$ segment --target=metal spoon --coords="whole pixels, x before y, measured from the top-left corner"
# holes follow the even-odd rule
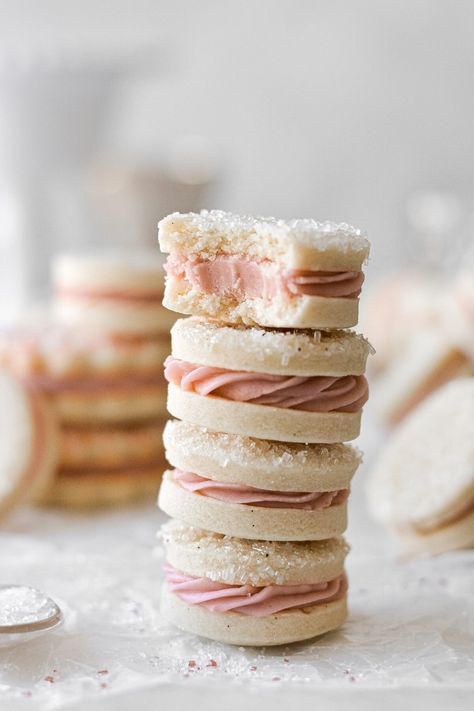
[[[0,647],[12,646],[33,639],[47,631],[51,630],[61,624],[63,620],[63,616],[59,607],[53,600],[37,589],[22,585],[0,585]]]

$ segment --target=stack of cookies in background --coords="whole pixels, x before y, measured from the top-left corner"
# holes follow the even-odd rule
[[[156,493],[163,468],[164,456],[161,438],[165,415],[166,390],[162,370],[163,362],[169,352],[169,330],[172,319],[161,303],[163,292],[163,267],[159,255],[135,253],[59,256],[53,266],[53,313],[40,323],[34,319],[4,334],[0,346],[2,363],[33,391],[44,394],[55,414],[59,432],[56,456],[56,474],[42,498],[43,502],[75,507],[94,507],[152,498]]]
[[[172,330],[172,353],[165,363],[165,376],[169,383],[168,410],[177,419],[166,424],[164,438],[167,457],[173,468],[164,475],[159,498],[160,507],[174,519],[162,528],[166,557],[162,610],[165,617],[182,628],[222,642],[251,645],[276,645],[310,638],[338,627],[346,618],[347,580],[343,565],[348,549],[342,535],[346,527],[350,482],[360,462],[360,452],[346,443],[359,435],[361,410],[369,395],[364,373],[370,346],[363,337],[345,329],[357,324],[358,299],[363,280],[362,268],[370,247],[361,232],[344,224],[245,218],[218,211],[173,215],[159,222],[160,249],[168,253],[164,306],[192,317],[177,321]]]

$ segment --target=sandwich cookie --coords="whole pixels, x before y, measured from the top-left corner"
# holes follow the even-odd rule
[[[474,375],[474,272],[464,270],[445,294],[437,321],[413,333],[401,356],[390,365],[376,382],[374,389],[374,406],[389,425],[396,425],[428,396],[437,389],[455,378],[468,375]]]
[[[163,422],[159,420],[150,422],[127,425],[102,425],[98,427],[81,427],[66,425],[61,429],[59,447],[59,457],[58,464],[59,468],[68,470],[101,469],[147,465],[161,461],[164,455],[162,440]]]
[[[439,553],[449,550],[474,546],[474,378],[460,378],[449,383],[432,395],[403,421],[393,434],[375,467],[369,485],[369,501],[374,516],[389,527],[398,538],[404,550],[409,553]]]
[[[182,313],[214,318],[222,322],[273,327],[312,328],[343,328],[355,325],[358,320],[358,299],[364,278],[362,267],[369,255],[369,243],[363,232],[349,225],[308,219],[282,220],[241,216],[215,210],[198,213],[172,214],[159,222],[159,241],[162,251],[169,254],[165,267],[167,273],[164,304],[167,308]]]
[[[167,459],[175,469],[165,473],[159,495],[159,506],[165,513],[195,527],[242,538],[287,541],[327,539],[344,533],[347,522],[347,500],[351,479],[361,460],[361,454],[355,449],[345,444],[321,445],[307,445],[275,442],[212,431],[186,422],[169,421],[163,435]]]
[[[362,336],[344,331],[320,332],[273,331],[239,326],[224,326],[197,318],[178,320],[172,330],[172,354],[165,362],[165,378],[169,381],[168,410],[174,417],[218,431],[280,441],[310,443],[331,443],[351,440],[358,436],[362,408],[368,397],[367,381],[363,375],[370,346]]]
[[[32,388],[49,396],[54,403],[61,423],[84,424],[107,422],[128,422],[165,417],[165,383],[162,373],[162,362],[168,351],[168,345],[160,339],[118,337],[108,334],[100,334],[83,329],[69,329],[51,324],[45,324],[34,329],[18,329],[3,333],[0,339],[0,361]]]
[[[154,252],[131,250],[84,254],[63,254],[56,257],[53,264],[54,310],[59,321],[69,326],[82,325],[114,333],[145,335],[167,334],[174,319],[162,305],[164,275],[162,258]]]
[[[39,394],[25,388],[23,384],[3,369],[0,373],[0,397],[2,404],[0,411],[0,450],[2,456],[0,470],[0,516],[4,515],[15,505],[23,501],[36,499],[49,484],[54,474],[58,449],[57,440],[57,426],[53,412],[45,399]]]
[[[346,618],[347,581],[344,571],[344,561],[349,548],[342,538],[309,542],[280,542],[254,541],[226,536],[186,526],[177,521],[171,521],[162,528],[166,559],[161,611],[165,618],[184,630],[225,643],[254,646],[280,645],[312,638],[341,626]]]
[[[381,375],[402,357],[418,333],[431,329],[437,325],[440,319],[441,304],[445,298],[445,292],[442,282],[422,272],[408,270],[386,275],[366,292],[361,317],[361,328],[375,348],[374,357],[370,359],[369,373],[375,377]]]
[[[152,501],[156,498],[156,494],[166,462],[162,459],[146,465],[141,464],[112,468],[90,468],[82,470],[76,469],[58,469],[53,483],[45,490],[39,499],[39,503],[48,506],[58,506],[68,508],[84,509],[101,508],[137,502]]]
[[[162,442],[162,421],[156,421],[151,423],[123,426],[78,427],[66,426],[62,428],[60,435],[58,467],[54,484],[47,490],[42,498],[42,503],[48,505],[57,505],[72,508],[88,508],[109,506],[141,500],[151,500],[155,498],[163,470],[166,466]]]

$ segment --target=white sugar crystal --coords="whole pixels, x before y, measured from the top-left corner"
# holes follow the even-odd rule
[[[320,243],[330,245],[340,242],[342,247],[350,240],[364,248],[367,243],[365,232],[347,223],[336,223],[328,220],[321,222],[311,218],[277,219],[273,217],[256,217],[244,215],[239,215],[219,210],[203,210],[199,213],[192,213],[182,214],[175,212],[159,222],[159,229],[169,231],[186,229],[193,232],[198,238],[203,235],[224,234],[231,238],[252,234],[270,239],[285,239],[306,240]]]
[[[58,608],[52,600],[41,592],[32,588],[24,586],[0,586],[0,627],[5,626],[11,626],[41,622],[52,618],[58,613]]]
[[[291,572],[304,576],[307,572],[312,571],[319,565],[325,566],[342,561],[349,549],[346,542],[341,538],[334,538],[326,541],[294,542],[280,542],[249,540],[227,536],[189,527],[173,519],[162,527],[165,549],[176,550],[184,549],[195,550],[194,561],[211,560],[213,565],[204,572],[209,579],[230,583],[253,584],[283,583]]]
[[[174,421],[168,423],[165,430],[165,445],[169,438],[170,445],[186,454],[207,457],[212,449],[212,454],[223,468],[234,464],[269,471],[281,468],[291,471],[295,466],[310,465],[315,473],[325,471],[332,466],[340,463],[355,468],[362,460],[361,452],[353,446],[342,443],[327,445],[271,442],[245,436],[224,434],[210,431],[195,425]]]

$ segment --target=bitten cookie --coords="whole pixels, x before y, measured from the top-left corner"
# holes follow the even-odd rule
[[[241,216],[215,210],[198,213],[172,214],[159,222],[159,240],[162,251],[170,254],[165,266],[167,274],[164,303],[167,308],[183,313],[213,318],[223,322],[274,327],[311,328],[342,328],[356,325],[358,318],[358,299],[364,278],[361,268],[369,253],[369,243],[361,231],[348,225],[309,219],[282,220]]]
[[[39,394],[28,390],[21,382],[5,371],[0,371],[0,400],[2,404],[0,411],[0,450],[1,454],[0,495],[0,517],[17,503],[21,501],[36,499],[50,483],[54,475],[58,449],[57,424],[52,410],[45,399]]]
[[[164,434],[167,459],[175,469],[165,473],[159,496],[159,506],[166,513],[195,527],[205,528],[218,533],[252,539],[279,540],[320,540],[343,534],[347,521],[347,500],[351,479],[361,460],[360,452],[346,444],[312,445],[280,443],[211,431],[185,422],[173,421],[167,423]]]
[[[307,542],[279,542],[253,541],[225,536],[185,526],[177,521],[172,521],[163,527],[162,532],[166,552],[165,581],[163,588],[161,609],[164,617],[182,629],[225,643],[255,646],[269,646],[289,643],[311,638],[337,628],[346,620],[347,581],[344,571],[344,562],[348,549],[343,539],[335,538],[327,541]]]
[[[218,431],[286,442],[330,443],[352,440],[359,435],[361,410],[368,397],[367,381],[363,375],[370,346],[362,336],[346,331],[318,332],[274,331],[236,326],[224,326],[197,318],[178,320],[172,330],[172,356],[165,361],[165,376],[169,383],[168,410],[173,416]]]
[[[93,327],[107,332],[145,335],[166,334],[175,319],[162,305],[164,275],[162,258],[154,252],[124,251],[81,254],[62,254],[57,256],[53,263],[54,308],[56,317],[65,325]]]
[[[403,422],[394,433],[380,457],[372,474],[369,489],[369,499],[373,515],[390,528],[407,552],[439,553],[447,550],[474,546],[474,378],[461,378],[448,384],[432,395]]]

